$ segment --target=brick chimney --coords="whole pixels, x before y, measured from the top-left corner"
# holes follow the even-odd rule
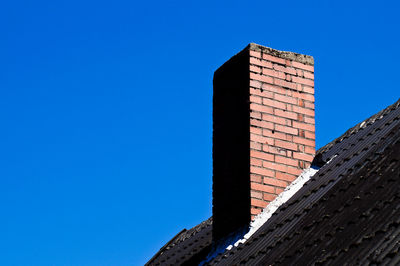
[[[314,87],[314,62],[312,56],[280,51],[250,43],[246,48],[222,65],[214,74],[213,119],[213,241],[219,241],[237,230],[247,228],[251,220],[258,214],[301,173],[303,169],[309,167],[315,153]]]

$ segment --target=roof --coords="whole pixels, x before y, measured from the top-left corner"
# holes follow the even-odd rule
[[[244,264],[249,265],[268,264],[341,264],[345,263],[356,264],[399,263],[400,234],[400,100],[350,129],[341,136],[318,150],[313,165],[320,168],[318,172],[288,201],[278,209],[266,223],[244,243],[224,252],[209,262],[210,265],[229,265]],[[212,220],[208,220],[193,228],[196,233],[183,235],[179,234],[157,253],[149,263],[161,262],[166,264],[198,263],[206,251],[211,249],[211,230]]]

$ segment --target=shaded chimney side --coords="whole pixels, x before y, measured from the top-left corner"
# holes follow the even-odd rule
[[[213,103],[213,240],[221,239],[240,228],[248,226],[250,219],[250,181],[248,177],[250,169],[249,146],[250,133],[249,130],[250,125],[249,116],[249,51],[247,48],[233,57],[217,70],[214,75],[213,86],[214,86]]]

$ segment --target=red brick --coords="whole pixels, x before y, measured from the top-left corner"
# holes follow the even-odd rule
[[[304,86],[303,87],[303,92],[308,93],[314,95],[314,87]]]
[[[272,134],[272,130],[267,129],[263,129],[263,136],[272,137],[276,139],[288,140],[287,139],[288,134],[287,136],[287,134],[275,131]]]
[[[250,132],[256,134],[260,134],[261,136],[262,133],[262,129],[261,128],[257,128],[252,126],[250,126]]]
[[[263,104],[262,103],[262,98],[258,96],[250,95],[250,102],[255,103]]]
[[[261,150],[262,148],[262,144],[254,142],[250,142],[250,148],[257,150]]]
[[[262,160],[254,158],[250,158],[250,165],[262,167]]]
[[[250,64],[252,64],[268,68],[272,68],[272,62],[270,62],[263,60],[253,57],[250,57]]]
[[[295,112],[303,114],[314,117],[314,111],[310,109],[305,108],[296,106],[292,106],[292,111]]]
[[[250,157],[252,157],[261,159],[269,161],[274,161],[274,155],[263,152],[256,151],[252,150],[250,150]]]
[[[296,177],[300,175],[302,171],[303,170],[297,167],[295,168],[296,167],[292,167],[288,166],[286,170],[286,173],[291,174],[296,176]]]
[[[261,121],[262,117],[262,116],[260,112],[256,112],[252,111],[250,113],[250,117],[253,118],[260,119]]]
[[[284,191],[284,189],[282,188],[275,188],[275,194],[279,194],[278,195]]]
[[[293,158],[302,160],[311,162],[312,161],[314,157],[311,155],[303,153],[294,152],[293,154]]]
[[[304,72],[304,77],[310,79],[314,79],[314,73],[309,72],[305,71]]]
[[[261,88],[262,84],[260,81],[250,80],[250,86],[253,87],[257,88]]]
[[[303,70],[299,69],[297,69],[297,76],[302,77],[303,77]]]
[[[251,195],[250,193],[251,198],[253,198],[262,199],[263,195],[263,194],[262,192],[252,191],[252,190],[250,191]]]
[[[275,178],[264,177],[263,180],[264,183],[267,184],[274,186],[282,187],[284,188],[289,184],[285,181],[279,180]]]
[[[278,78],[285,79],[285,73],[277,71],[271,69],[263,68],[262,70],[262,74],[265,75],[266,75]]]
[[[256,74],[251,72],[250,75],[250,79],[272,84],[273,83],[273,79],[272,77]]]
[[[281,72],[287,73],[292,75],[296,75],[296,69],[289,67],[285,67],[281,65],[275,64],[273,64],[273,68],[278,71],[283,71]]]
[[[314,81],[312,80],[302,78],[294,76],[292,77],[292,81],[298,83],[309,86],[313,87],[314,85]]]
[[[262,181],[262,177],[260,175],[250,174],[250,181],[255,182],[261,183]]]
[[[313,132],[306,131],[305,133],[305,137],[311,139],[315,139],[315,133]]]
[[[274,139],[266,137],[261,135],[253,134],[251,132],[250,137],[250,141],[258,142],[259,143],[273,145],[274,141]]]
[[[275,162],[277,163],[281,163],[283,164],[292,166],[297,167],[298,165],[298,160],[294,160],[286,157],[280,156],[275,156]]]
[[[260,89],[252,88],[250,88],[250,97],[253,96],[257,97],[257,96],[269,98],[273,98],[273,92],[268,91]]]
[[[291,92],[281,87],[276,86],[269,84],[262,84],[262,88],[263,90],[277,93],[282,94],[288,94],[286,93]],[[269,98],[273,98],[271,97],[273,96],[269,97]]]
[[[298,129],[293,128],[280,125],[276,124],[275,126],[275,130],[276,130],[280,132],[286,133],[294,135],[298,135]]]
[[[262,121],[255,119],[250,119],[250,125],[255,126],[262,128],[272,129],[274,128],[274,124],[270,122],[266,121]]]
[[[296,68],[300,68],[304,70],[311,71],[309,72],[314,72],[314,66],[308,65],[303,64],[298,62],[293,61],[292,64],[292,66]]]
[[[315,101],[315,98],[313,94],[311,94],[304,92],[294,92],[293,91],[292,96],[297,98],[302,99],[313,102]]]
[[[314,150],[316,149],[308,146],[305,146],[304,152],[307,153],[314,155],[316,151]]]
[[[250,65],[250,71],[253,72],[260,74],[262,73],[262,68],[258,66],[254,65]]]
[[[273,163],[268,161],[263,161],[263,167],[269,169],[278,171],[285,172],[288,170],[288,166],[277,163]],[[267,177],[272,177],[271,175]]]
[[[250,187],[253,190],[261,191],[263,192],[274,193],[274,187],[272,186],[261,184],[251,182]]]
[[[297,176],[295,175],[293,175],[281,172],[276,172],[276,178],[280,180],[283,180],[291,182],[297,178]]]
[[[260,111],[260,112],[273,114],[273,108],[270,106],[261,105],[252,103],[250,105],[250,110]]]
[[[266,60],[274,62],[281,64],[285,65],[283,64],[285,64],[285,59],[280,58],[273,56],[272,56],[268,54],[263,54],[262,57],[265,61]]]
[[[265,98],[263,98],[263,104],[267,106],[283,109],[286,109],[286,104],[281,102],[276,101],[271,99]]]
[[[305,101],[305,106],[303,107],[309,108],[314,110],[315,108],[315,104],[314,103]]]
[[[250,168],[250,172],[253,173],[258,174],[264,176],[268,176],[270,177],[274,175],[274,171],[270,170],[270,169],[255,167],[251,166]],[[264,160],[263,164],[263,166],[265,162]]]
[[[311,117],[305,116],[304,118],[304,122],[315,125],[315,119]]]
[[[293,127],[296,128],[302,129],[310,131],[315,132],[315,126],[310,124],[301,123],[296,121],[293,121]]]
[[[263,196],[264,200],[270,201],[269,202],[273,201],[276,197],[278,195],[272,194],[263,193],[265,194]]]
[[[282,102],[293,104],[297,104],[298,102],[298,100],[296,98],[290,97],[283,95],[279,94],[275,94],[274,97],[274,99]]]
[[[262,59],[261,58],[261,52],[257,51],[250,50],[249,53],[251,57],[254,57]]]
[[[296,84],[294,83],[279,79],[275,78],[273,84],[284,87],[289,88],[295,90],[296,88]]]
[[[268,121],[275,123],[277,123],[283,125],[288,125],[290,124],[290,120],[276,116],[268,114],[263,114],[262,117],[263,120]],[[275,109],[275,111],[279,110],[280,109]]]
[[[260,208],[252,207],[251,210],[251,214],[253,215],[257,215],[261,213],[262,211],[262,209]]]
[[[286,156],[287,155],[287,151],[285,149],[269,145],[265,144],[262,146],[262,150],[265,152],[275,154],[282,155]],[[271,161],[273,161],[272,159]]]
[[[294,136],[293,139],[294,142],[297,143],[307,145],[311,147],[315,147],[315,141],[313,140],[311,140],[299,137]]]
[[[297,151],[298,149],[297,144],[293,143],[280,140],[276,139],[278,140],[275,140],[275,146],[280,147],[285,149]]]
[[[295,113],[291,112],[278,109],[275,109],[274,112],[275,115],[278,116],[287,118],[292,119],[297,119],[297,113]]]

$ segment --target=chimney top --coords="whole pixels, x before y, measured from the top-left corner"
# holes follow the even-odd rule
[[[300,54],[292,52],[286,51],[282,51],[274,49],[264,46],[253,43],[250,43],[247,48],[249,49],[249,50],[262,52],[262,53],[271,55],[279,58],[286,59],[309,65],[314,65],[314,59],[312,56],[308,55]]]

